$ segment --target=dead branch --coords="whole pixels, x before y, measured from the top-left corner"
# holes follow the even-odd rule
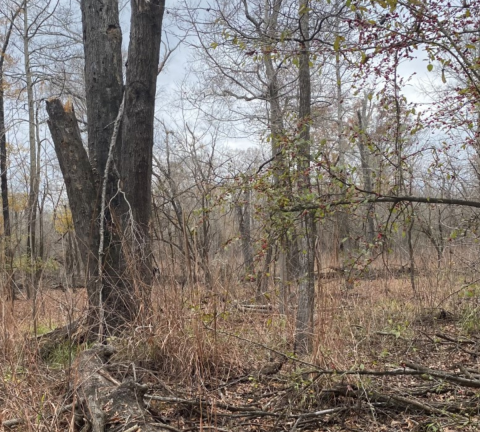
[[[452,342],[456,344],[475,344],[475,342],[471,340],[467,339],[456,339],[448,335],[441,333],[435,333],[435,336],[442,339]]]
[[[452,412],[458,413],[458,406],[447,404],[440,405],[436,407],[418,400],[394,394],[386,394],[380,393],[374,390],[355,389],[347,386],[342,386],[328,390],[324,390],[324,393],[329,393],[334,395],[354,398],[371,402],[380,402],[392,406],[398,406],[417,409],[426,413],[441,416],[446,416],[450,417],[454,414]]]
[[[404,364],[409,368],[417,371],[434,377],[443,379],[449,382],[455,383],[459,385],[474,388],[480,388],[480,380],[471,379],[465,378],[450,374],[440,371],[433,370],[429,368],[423,366],[408,362]]]

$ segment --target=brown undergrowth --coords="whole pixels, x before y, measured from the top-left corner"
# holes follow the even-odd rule
[[[228,286],[217,283],[211,291],[198,284],[156,284],[153,294],[153,314],[142,318],[124,337],[108,340],[117,350],[106,367],[113,380],[120,382],[129,377],[148,386],[146,401],[164,430],[183,431],[206,430],[231,431],[340,431],[344,430],[399,431],[405,430],[430,431],[479,430],[480,369],[477,358],[480,289],[469,276],[448,270],[417,272],[414,293],[408,276],[359,279],[352,290],[344,291],[342,280],[318,281],[315,345],[312,355],[299,358],[293,353],[294,308],[281,315],[277,307],[277,291],[272,287],[261,304],[254,304],[255,287],[232,280]],[[77,352],[89,347],[63,344],[46,359],[39,358],[34,334],[31,302],[21,298],[15,302],[13,314],[8,304],[2,306],[0,385],[1,421],[17,430],[76,430],[76,419],[72,410],[75,367],[71,367]],[[85,292],[81,290],[63,292],[44,288],[38,299],[36,323],[37,334],[71,322],[85,311]],[[110,430],[122,430],[120,423]],[[296,304],[293,295],[290,304]]]

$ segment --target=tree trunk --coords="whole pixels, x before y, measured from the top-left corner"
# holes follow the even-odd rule
[[[116,0],[81,0],[85,59],[85,74],[88,124],[88,155],[83,147],[75,115],[70,104],[63,105],[58,99],[47,101],[49,125],[65,183],[87,278],[87,287],[89,299],[89,317],[99,334],[115,332],[138,317],[142,306],[148,308],[151,274],[149,232],[149,223],[151,208],[151,188],[154,109],[164,0],[132,1],[131,29],[125,90],[123,95],[121,43],[122,39]],[[119,110],[124,99],[123,117]],[[121,124],[121,133],[113,135]],[[104,215],[103,220],[96,221],[100,214]],[[112,164],[116,169],[108,171]]]
[[[11,244],[11,232],[10,213],[8,195],[7,157],[5,120],[4,105],[3,64],[0,67],[0,160],[1,182],[2,208],[3,218],[4,240],[5,267],[6,271],[5,296],[6,300],[14,301],[15,297],[13,278],[13,250]],[[0,62],[3,63],[4,55],[2,55]]]
[[[81,0],[85,63],[85,82],[88,128],[88,153],[93,172],[94,206],[91,210],[92,226],[89,232],[91,237],[89,259],[84,261],[86,274],[91,318],[96,322],[104,321],[107,332],[122,325],[126,321],[131,321],[136,314],[135,303],[130,301],[128,294],[124,292],[124,267],[121,255],[121,229],[119,221],[115,220],[114,214],[119,205],[119,200],[117,191],[118,177],[114,172],[105,173],[115,121],[121,105],[123,94],[122,55],[121,51],[122,37],[119,20],[118,0],[108,0],[101,2],[93,0]],[[103,221],[96,221],[101,211],[101,190],[104,185],[106,189],[106,205]],[[116,143],[116,162],[121,149],[121,136]],[[104,246],[100,262],[99,251],[101,241]],[[106,179],[106,184],[101,183]],[[100,233],[101,227],[103,238]]]
[[[81,352],[76,360],[77,380],[74,387],[78,389],[79,402],[87,408],[78,418],[86,418],[90,424],[88,428],[82,427],[93,432],[102,432],[113,429],[112,425],[122,421],[122,430],[128,430],[150,432],[166,430],[161,423],[156,423],[152,414],[147,408],[144,401],[144,396],[149,386],[139,384],[130,379],[120,383],[111,377],[106,367],[107,360],[114,352],[113,346],[105,345],[96,345],[91,349]]]
[[[5,298],[13,302],[15,298],[14,283],[13,257],[14,257],[11,238],[11,229],[10,212],[8,192],[7,157],[7,145],[5,118],[4,83],[4,61],[6,52],[9,42],[15,20],[21,8],[18,8],[16,12],[12,15],[8,29],[5,35],[0,58],[0,173],[1,185],[2,207],[4,235],[4,247],[6,275],[5,294]]]
[[[338,151],[338,164],[344,172],[346,169],[345,164],[346,162],[345,157],[347,149],[344,137],[344,127],[343,116],[344,114],[343,103],[342,80],[340,58],[340,53],[336,51],[335,56],[336,92],[337,106],[337,117]],[[348,215],[341,207],[336,212],[338,231],[338,238],[339,242],[337,246],[340,251],[341,263],[342,268],[346,266],[348,259],[348,253],[351,249],[350,231]],[[336,37],[339,37],[339,18],[336,19]],[[345,197],[345,191],[343,190],[338,191]]]
[[[302,253],[300,259],[300,266],[301,272],[299,286],[295,341],[295,351],[299,353],[306,353],[311,352],[313,339],[313,323],[315,290],[314,279],[315,249],[316,232],[313,212],[309,211],[304,213],[302,220]],[[299,194],[309,195],[311,186],[310,177],[310,133],[311,111],[311,89],[309,45],[309,19],[308,0],[299,0],[300,30],[303,40],[300,47],[299,70],[299,125],[300,129],[298,146],[299,188]]]
[[[137,285],[137,291],[142,295],[142,300],[148,304],[152,277],[149,225],[151,210],[151,191],[155,101],[156,93],[156,80],[158,71],[160,46],[165,0],[140,0],[132,2],[131,27],[125,95],[125,112],[122,133],[122,145],[119,157],[123,200],[121,206],[125,240],[128,246],[124,250],[128,254],[125,258],[134,257],[135,259],[131,261]]]
[[[28,4],[28,0],[25,0],[23,5],[24,21],[24,32],[23,37],[25,72],[27,96],[29,134],[30,160],[29,185],[29,193],[27,210],[28,224],[27,247],[27,255],[31,269],[31,281],[27,285],[27,294],[28,298],[34,297],[34,304],[38,284],[37,275],[36,237],[37,211],[37,200],[39,184],[39,178],[37,168],[37,147],[35,131],[35,118],[32,74],[30,64],[29,39]]]
[[[366,142],[366,130],[367,126],[366,105],[366,98],[365,96],[362,106],[362,111],[358,110],[357,114],[359,126],[359,134],[358,145],[361,161],[364,189],[369,192],[373,191],[372,185],[370,159]],[[374,241],[374,205],[373,203],[368,206],[367,215],[367,242],[371,245]]]
[[[80,132],[73,108],[70,104],[63,105],[59,99],[54,98],[46,101],[47,112],[49,116],[48,124],[63,177],[65,183],[76,234],[79,241],[80,254],[86,267],[96,259],[98,242],[98,231],[94,231],[95,223],[97,192],[95,185],[93,170],[82,142]]]
[[[280,102],[280,98],[278,72],[275,67],[272,57],[271,49],[266,48],[263,54],[263,60],[265,68],[265,72],[268,79],[268,89],[267,93],[270,110],[269,124],[271,132],[271,152],[274,159],[273,170],[275,184],[279,194],[291,194],[292,192],[289,183],[282,179],[286,174],[287,169],[283,152],[285,149],[285,131],[283,113]],[[280,285],[280,309],[282,313],[286,313],[286,308],[288,293],[287,293],[289,285],[292,280],[297,278],[299,265],[298,254],[298,247],[295,229],[291,228],[293,235],[289,238],[287,233],[281,235],[278,253],[278,258],[280,269],[279,273]],[[265,15],[264,19],[268,36],[274,38],[278,29],[278,20],[283,0],[275,0],[270,7],[265,7]]]
[[[251,192],[248,188],[243,192],[244,198],[243,206],[241,203],[237,203],[236,208],[237,216],[239,223],[239,229],[241,238],[242,250],[244,261],[244,269],[246,277],[251,277],[254,273],[254,264],[251,235],[251,217],[250,213],[251,197]]]

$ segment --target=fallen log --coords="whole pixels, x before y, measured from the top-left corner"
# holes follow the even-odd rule
[[[138,383],[131,379],[127,379],[121,383],[115,380],[105,369],[106,363],[115,351],[112,346],[98,344],[91,349],[80,353],[76,361],[76,375],[75,390],[83,421],[92,432],[104,432],[112,430],[117,430],[120,425],[122,430],[149,432],[171,430],[168,426],[155,421],[152,415],[146,408],[144,397],[148,387]]]
[[[96,335],[85,329],[86,317],[82,317],[68,324],[36,337],[36,341],[38,344],[40,357],[45,360],[48,359],[52,352],[59,346],[66,342],[74,344],[80,344],[86,342],[93,342]]]

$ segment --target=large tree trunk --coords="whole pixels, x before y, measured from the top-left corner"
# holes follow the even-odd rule
[[[80,404],[88,409],[77,417],[82,420],[86,418],[90,424],[87,430],[94,432],[101,432],[113,430],[118,430],[118,424],[121,423],[121,430],[129,430],[149,432],[166,430],[160,426],[163,424],[156,423],[152,415],[147,409],[144,399],[148,387],[137,383],[129,378],[122,383],[116,382],[106,369],[106,363],[110,356],[114,353],[114,349],[108,345],[96,345],[91,349],[80,353],[76,362],[77,370],[75,388],[78,388],[78,395]]]
[[[122,144],[119,161],[120,165],[122,196],[121,212],[126,245],[123,250],[135,277],[137,292],[141,293],[143,301],[148,303],[152,276],[149,225],[151,210],[151,190],[154,117],[156,89],[156,80],[158,72],[160,46],[165,0],[140,0],[131,2],[132,11],[130,41],[128,53],[128,64],[126,76],[125,112],[122,133]]]
[[[121,43],[122,39],[116,0],[82,0],[82,6],[88,127],[88,156],[83,146],[72,107],[55,99],[48,101],[49,124],[65,182],[86,273],[90,309],[89,316],[96,331],[110,333],[138,318],[142,301],[148,302],[151,279],[149,224],[151,204],[151,184],[154,111],[164,0],[132,1],[131,29],[125,90],[123,94]],[[123,116],[119,114],[123,97],[125,102]],[[112,138],[117,129],[122,121],[121,133]]]
[[[88,155],[83,145],[77,121],[71,103],[63,104],[56,98],[47,101],[48,123],[65,183],[81,254],[85,264],[89,302],[89,323],[102,342],[107,334],[121,330],[127,324],[131,324],[149,305],[149,288],[151,281],[149,226],[151,203],[151,184],[154,110],[164,0],[138,0],[131,3],[132,12],[129,54],[125,91],[123,92],[120,31],[117,0],[82,0],[82,12],[85,53],[85,71],[88,125]],[[153,420],[145,409],[143,394],[146,388],[130,381],[115,386],[100,371],[109,353],[104,345],[79,355],[77,371],[80,382],[75,386],[79,402],[85,407],[92,432],[101,432],[108,429],[111,418],[125,420],[125,428],[154,431]],[[71,338],[71,330],[64,335]]]
[[[303,214],[302,221],[302,252],[300,260],[300,266],[301,272],[299,286],[295,341],[295,351],[301,353],[306,353],[312,351],[313,333],[314,299],[315,295],[314,274],[316,233],[313,212],[309,211]],[[298,163],[299,171],[299,194],[304,195],[309,195],[311,186],[310,177],[310,133],[311,111],[311,89],[309,45],[309,19],[308,0],[299,0],[300,18],[300,28],[303,40],[300,47],[299,70],[299,125],[300,129],[298,149],[299,159]]]
[[[136,313],[134,305],[123,290],[124,268],[121,256],[121,229],[113,214],[119,203],[117,191],[118,177],[114,172],[105,173],[115,121],[119,111],[123,95],[122,55],[121,51],[122,35],[119,21],[118,0],[108,0],[101,2],[93,0],[81,0],[85,63],[85,82],[88,128],[88,154],[93,173],[95,195],[92,200],[94,204],[91,216],[93,224],[89,231],[90,243],[89,259],[84,262],[86,271],[90,310],[90,316],[93,322],[105,321],[106,330],[121,326],[124,321],[131,321]],[[101,212],[101,187],[106,188],[104,217],[102,221],[97,220]],[[121,137],[116,141],[117,161],[121,150]],[[103,246],[99,252],[101,241]]]

